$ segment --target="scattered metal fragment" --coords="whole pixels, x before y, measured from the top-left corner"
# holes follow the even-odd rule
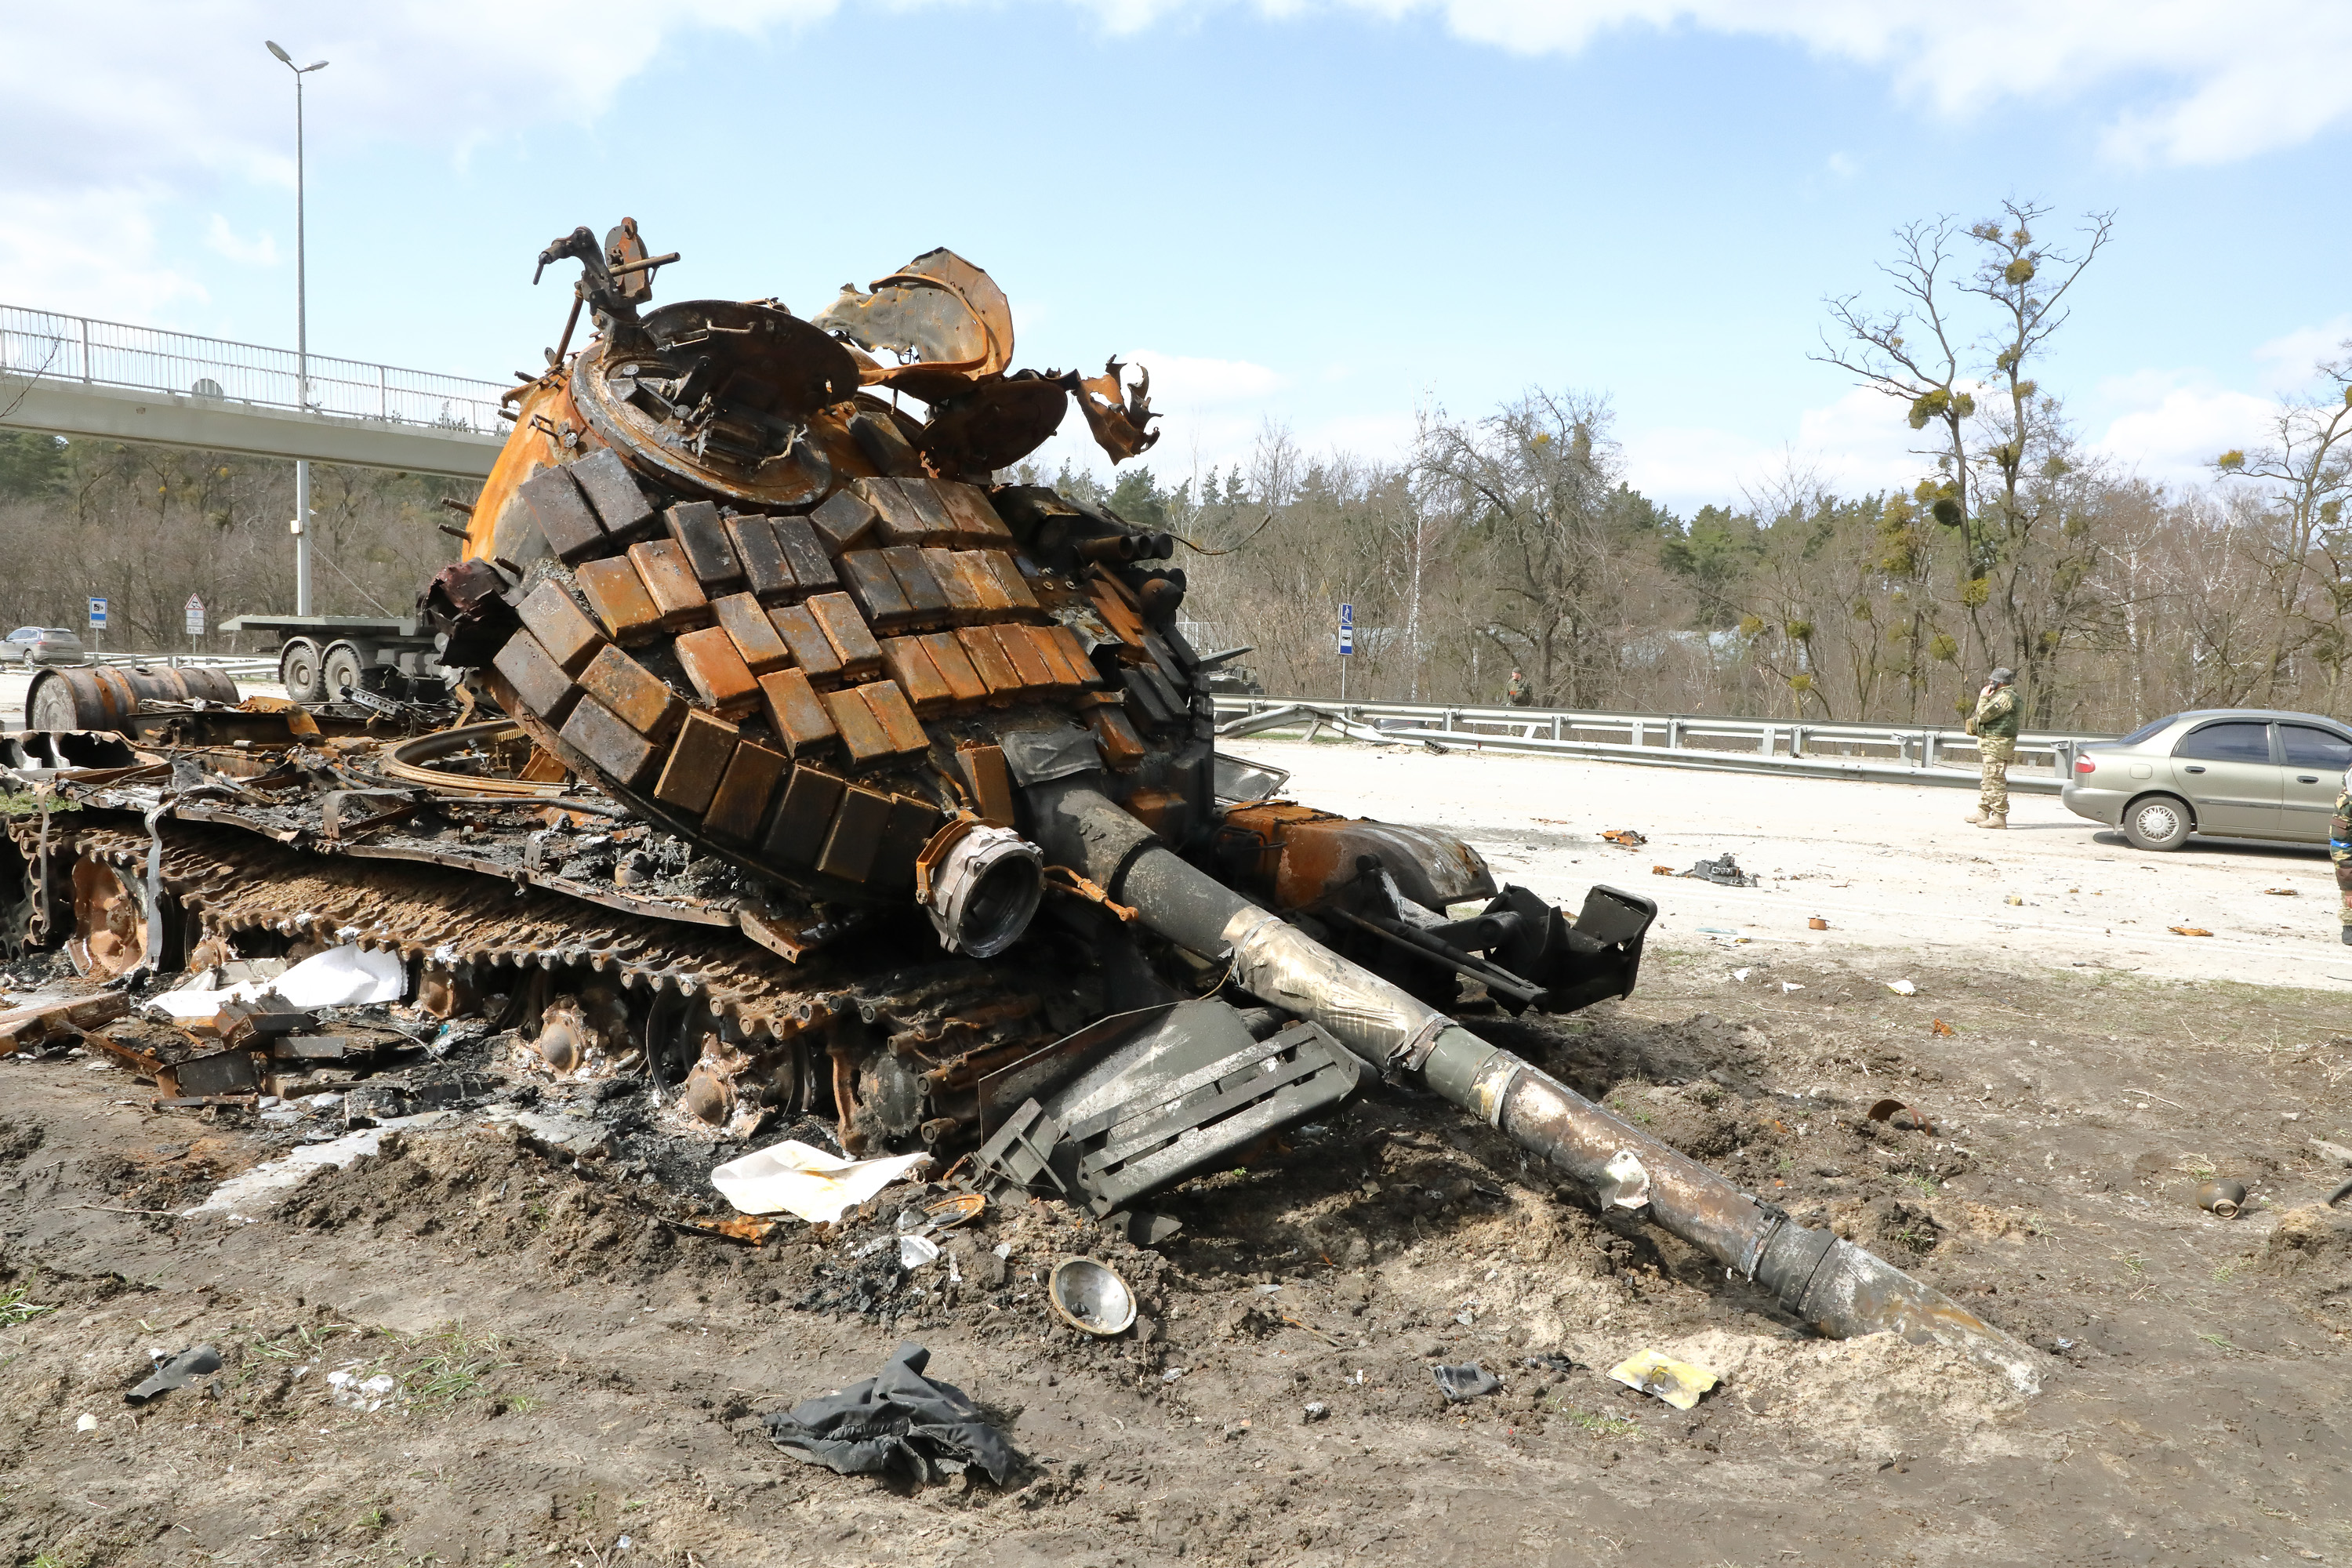
[[[205,1343],[168,1357],[157,1356],[153,1373],[125,1393],[125,1402],[135,1405],[145,1404],[220,1369],[224,1363],[216,1348]]]
[[[1866,1113],[1868,1120],[1897,1126],[1902,1125],[1894,1120],[1898,1116],[1908,1116],[1912,1129],[1932,1134],[1935,1131],[1933,1122],[1925,1114],[1906,1102],[1886,1097],[1873,1103]]]
[[[2215,1179],[2200,1184],[2196,1194],[2199,1206],[2221,1218],[2233,1218],[2241,1212],[2247,1197],[2247,1188],[2243,1183],[2227,1179]]]
[[[1738,865],[1734,855],[1728,851],[1714,859],[1697,861],[1687,870],[1675,874],[1682,878],[1704,879],[1723,886],[1738,888],[1759,886],[1759,879],[1743,871]]]
[[[1499,1392],[1503,1385],[1500,1379],[1474,1362],[1458,1365],[1441,1363],[1433,1365],[1430,1370],[1439,1389],[1449,1403],[1462,1403]]]
[[[1048,1297],[1055,1312],[1074,1329],[1096,1337],[1111,1337],[1126,1331],[1134,1322],[1138,1308],[1132,1290],[1119,1275],[1107,1266],[1090,1258],[1067,1258],[1056,1264],[1048,1279]]]
[[[1602,839],[1620,847],[1632,850],[1647,843],[1646,836],[1635,830],[1623,829],[1620,830],[1604,830],[1599,835]]]

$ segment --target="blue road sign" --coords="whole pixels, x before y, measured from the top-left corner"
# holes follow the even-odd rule
[[[93,596],[89,599],[89,624],[95,628],[104,628],[107,624],[108,601],[104,597]]]
[[[1339,607],[1339,652],[1343,658],[1353,654],[1353,626],[1352,603],[1342,603]]]

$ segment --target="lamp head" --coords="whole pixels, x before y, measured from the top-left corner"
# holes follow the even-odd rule
[[[265,40],[268,49],[281,62],[292,67],[293,63],[289,55],[281,46],[271,40]]]

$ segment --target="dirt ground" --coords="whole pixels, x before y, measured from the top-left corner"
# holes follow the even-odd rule
[[[2045,1354],[2043,1392],[2023,1398],[1975,1365],[1886,1340],[1812,1340],[1638,1220],[1608,1222],[1441,1103],[1385,1091],[1167,1202],[1186,1230],[1150,1254],[1052,1207],[993,1211],[950,1247],[961,1284],[854,1258],[860,1226],[749,1247],[700,1235],[627,1140],[588,1134],[587,1104],[492,1102],[386,1134],[378,1154],[312,1176],[281,1203],[179,1216],[286,1131],[146,1109],[144,1086],[77,1054],[0,1065],[0,1561],[20,1563],[2201,1563],[2352,1562],[2345,1349],[2352,1323],[2352,1218],[2315,1205],[2348,1172],[2315,1138],[2352,1146],[2352,1034],[2326,992],[1919,962],[1898,997],[1878,972],[1810,952],[1718,952],[1666,951],[1633,998],[1538,1027],[1473,1011],[1468,1020],[1810,1220],[1831,1222],[2027,1339]],[[967,1389],[1028,1458],[1013,1482],[901,1486],[800,1464],[765,1439],[761,1415],[872,1373],[901,1338],[930,1347],[932,1374]],[[1043,1310],[1038,1272],[1069,1252],[1110,1260],[1143,1298],[1136,1335],[1087,1341]],[[1601,1370],[1647,1346],[1706,1363],[1724,1381],[1687,1415],[1606,1380]],[[217,1345],[221,1372],[143,1408],[124,1404],[152,1351]],[[1474,1360],[1504,1377],[1501,1394],[1447,1406],[1428,1368]],[[2248,1214],[2224,1222],[2193,1203],[2210,1171],[2248,1183]],[[1932,1131],[1866,1120],[1883,1095],[1917,1106]]]

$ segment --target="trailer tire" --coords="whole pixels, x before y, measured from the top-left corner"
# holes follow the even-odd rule
[[[323,656],[321,682],[322,695],[327,701],[340,700],[346,688],[360,689],[362,684],[362,677],[368,662],[354,645],[346,640],[330,646]]]
[[[310,638],[298,637],[288,640],[280,649],[279,676],[289,698],[300,702],[317,702],[324,700],[323,663],[318,645]]]

